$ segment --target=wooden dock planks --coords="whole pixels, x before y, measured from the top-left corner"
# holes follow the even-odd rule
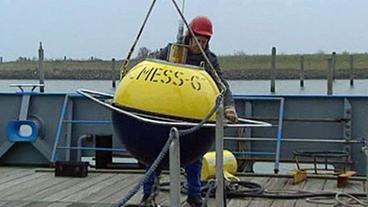
[[[55,177],[53,173],[47,172],[35,172],[35,169],[23,168],[0,167],[0,206],[13,207],[21,207],[25,206],[30,207],[93,207],[107,207],[119,201],[143,178],[143,174],[117,173],[90,173],[88,177],[82,178]],[[348,185],[343,189],[337,188],[335,179],[313,179],[309,178],[304,182],[297,185],[292,185],[292,178],[278,177],[241,177],[241,180],[256,182],[262,185],[269,190],[296,190],[319,191],[323,190],[328,191],[359,192],[364,192],[364,181],[350,180]],[[327,205],[321,205],[309,203],[302,199],[289,200],[256,198],[227,199],[227,207],[284,207],[305,206],[322,207]],[[169,192],[161,192],[157,198],[157,203],[169,206]],[[142,196],[141,188],[138,192],[128,203],[139,203]],[[215,206],[216,200],[212,198],[208,201],[208,206]],[[181,199],[184,202],[187,196],[183,195]],[[167,176],[162,180],[168,180]]]
[[[254,207],[269,206],[272,204],[272,200],[271,199],[257,198],[253,198],[249,201],[251,202],[247,205],[250,207]],[[257,177],[253,179],[250,181],[255,182],[265,187],[267,187],[270,183],[274,182],[270,180],[272,180],[272,178],[268,177]],[[273,185],[272,183],[271,185]]]
[[[317,191],[321,191],[323,189],[325,182],[325,180],[317,179],[308,179],[304,186],[302,190],[307,191],[313,192]],[[295,206],[312,207],[316,207],[319,205],[312,203],[308,202],[304,199],[298,199],[295,204]]]
[[[288,179],[285,185],[284,185],[282,190],[285,191],[296,192],[302,189],[303,189],[304,185],[305,185],[306,181],[295,185],[294,183],[293,185],[293,178],[288,178]],[[286,207],[294,207],[297,201],[297,199],[277,199],[279,200],[274,200],[274,201],[271,206],[272,207],[277,207],[281,206]]]

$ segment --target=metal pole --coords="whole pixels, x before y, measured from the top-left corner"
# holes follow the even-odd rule
[[[362,148],[362,150],[366,156],[366,176],[365,189],[367,194],[366,195],[367,200],[368,198],[368,149],[367,144],[366,142]]]
[[[333,91],[333,76],[332,78],[333,74],[332,63],[332,58],[328,58],[328,70],[327,85],[327,95],[332,95]]]
[[[289,138],[283,139],[282,137],[282,142],[295,142],[314,143],[325,143],[344,144],[360,144],[360,142],[359,141],[351,140],[344,140],[344,138],[338,139],[332,139],[329,138],[327,139],[302,138]],[[278,141],[278,138],[267,137],[263,138],[245,137],[225,137],[224,140],[228,140],[247,141],[253,141],[255,142],[260,141],[264,142],[265,141],[273,142]]]
[[[177,43],[179,44],[183,44],[184,40],[183,36],[184,38],[183,32],[184,34],[184,23],[182,19],[180,18],[179,20],[179,24],[177,38]],[[185,0],[183,0],[182,2],[182,6],[181,11],[184,15],[185,1]]]
[[[115,58],[112,58],[112,74],[111,72],[112,78],[112,87],[115,88],[116,86],[115,71],[116,62],[115,64]]]
[[[44,70],[43,66],[44,56],[44,51],[42,47],[42,42],[40,42],[40,46],[38,52],[39,59],[38,64],[39,75],[40,91],[42,94],[44,91]]]
[[[304,74],[305,76],[304,71],[304,56],[302,56],[304,55],[300,56],[300,70],[301,68],[300,73],[300,87],[304,87]]]
[[[276,48],[274,47],[272,47],[271,68],[271,93],[275,93],[275,84],[276,68]]]
[[[367,196],[366,194],[366,199],[368,199],[368,153],[366,148],[365,152],[366,156],[366,180],[365,185],[366,183],[365,188],[366,186],[366,190]]]
[[[283,125],[284,111],[285,113],[284,106],[284,99],[283,97],[280,101],[279,116],[278,122],[277,139],[276,148],[275,161],[275,165],[274,172],[276,175],[279,171],[280,156],[281,152],[281,147],[283,135]]]
[[[173,127],[170,132],[170,136],[174,136],[174,138],[170,145],[170,157],[169,155],[170,164],[169,169],[170,167],[170,206],[175,207],[180,207],[180,146],[179,133],[177,128]]]
[[[216,185],[217,183],[216,192],[216,207],[224,207],[224,185],[223,180],[224,182],[223,165],[223,147],[224,127],[224,117],[223,110],[224,112],[223,103],[223,98],[220,102],[219,106],[216,113]]]
[[[333,52],[332,55],[332,79],[335,80],[336,78],[336,52]]]
[[[353,86],[354,84],[354,59],[353,55],[350,55],[350,86]]]

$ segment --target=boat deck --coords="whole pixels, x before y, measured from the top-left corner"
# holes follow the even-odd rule
[[[111,206],[125,196],[139,180],[144,175],[137,173],[130,173],[114,171],[98,172],[90,171],[88,176],[84,178],[55,177],[53,171],[49,169],[14,167],[0,167],[0,206],[15,207],[62,207],[71,206],[76,207],[99,206],[97,207]],[[336,179],[307,178],[308,180],[297,185],[292,185],[292,179],[287,177],[270,177],[266,176],[260,177],[243,176],[240,180],[257,182],[270,190],[299,190],[318,191],[325,190],[332,191],[355,192],[365,192],[365,182],[362,180],[350,180],[348,185],[344,188],[336,188]],[[244,206],[255,207],[312,206],[332,206],[326,205],[308,203],[305,199],[287,200],[281,200],[254,198],[244,198],[242,199],[231,199],[227,201],[227,207],[234,207]],[[169,194],[166,192],[161,192],[157,202],[163,205],[169,205]],[[141,197],[140,192],[131,199],[129,203],[138,203]],[[215,206],[215,200],[210,198],[208,206]],[[181,198],[185,201],[185,195]],[[168,179],[165,175],[163,179]]]

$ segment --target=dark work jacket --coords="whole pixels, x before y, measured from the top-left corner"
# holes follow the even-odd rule
[[[226,80],[224,79],[222,70],[221,69],[216,55],[207,48],[205,51],[206,54],[221,80],[224,84],[226,88],[226,91],[224,97],[224,106],[229,106],[234,105],[234,100],[233,102],[232,94],[229,88],[229,86]],[[206,63],[205,59],[202,54],[194,54],[189,51],[188,51],[186,59],[186,64],[191,65],[200,66],[201,62],[202,62]],[[160,50],[159,56],[156,58],[163,60],[167,60],[167,57],[170,45],[169,45],[164,48]],[[205,69],[212,78],[214,79],[214,77],[212,77],[211,73],[208,72],[209,68],[209,66],[205,66]]]

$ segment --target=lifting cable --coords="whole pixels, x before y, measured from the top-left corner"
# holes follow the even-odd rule
[[[201,46],[193,31],[191,29],[183,14],[180,10],[175,0],[171,0],[186,26],[192,37],[199,48],[209,67],[209,71],[205,66],[205,70],[210,73],[211,77],[213,78],[220,90],[219,94],[216,98],[216,104],[212,109],[201,122],[198,123],[188,129],[182,130],[178,130],[179,132],[177,136],[175,133],[176,128],[171,128],[168,139],[166,143],[157,157],[149,169],[148,169],[143,178],[123,199],[118,202],[115,206],[119,207],[121,206],[125,206],[128,201],[139,191],[139,189],[143,184],[152,174],[158,167],[161,161],[167,153],[169,149],[171,143],[173,139],[190,134],[198,130],[208,122],[211,116],[217,111],[219,107],[222,102],[223,97],[227,89],[214,68],[205,52]],[[149,9],[132,46],[131,47],[125,60],[121,68],[120,81],[129,71],[128,67],[132,54],[139,39],[150,15],[157,0],[153,0]],[[210,191],[216,185],[209,185],[213,186],[207,190]],[[78,91],[85,95],[87,95],[82,91]],[[112,109],[116,110],[115,107]]]
[[[217,73],[214,67],[210,61],[204,50],[200,44],[197,38],[192,30],[189,25],[182,12],[177,4],[175,0],[171,0],[174,5],[182,20],[183,21],[194,40],[196,44],[199,48],[209,67],[209,71],[205,68],[207,72],[209,72],[216,83],[220,90],[220,94],[223,95],[226,91],[227,89],[223,82]],[[136,45],[141,36],[141,35],[150,15],[157,0],[153,0],[144,20],[142,25],[128,53],[127,57],[124,62],[121,68],[120,80],[122,80],[129,70],[128,68],[133,51],[134,53],[135,47]]]
[[[190,27],[183,14],[180,10],[180,9],[175,0],[172,0],[172,2],[187,28],[199,49],[205,60],[210,68],[210,70],[205,70],[210,73],[211,76],[217,84],[220,90],[220,94],[222,94],[223,95],[226,91],[227,89],[217,73],[214,67],[210,61],[208,57],[198,40],[196,36]]]
[[[146,24],[151,13],[156,2],[156,0],[153,0],[150,7],[148,11],[141,27],[134,42],[131,47],[127,56],[121,68],[120,80],[125,76],[128,71],[128,67],[132,53],[133,53],[136,45],[141,35]]]

